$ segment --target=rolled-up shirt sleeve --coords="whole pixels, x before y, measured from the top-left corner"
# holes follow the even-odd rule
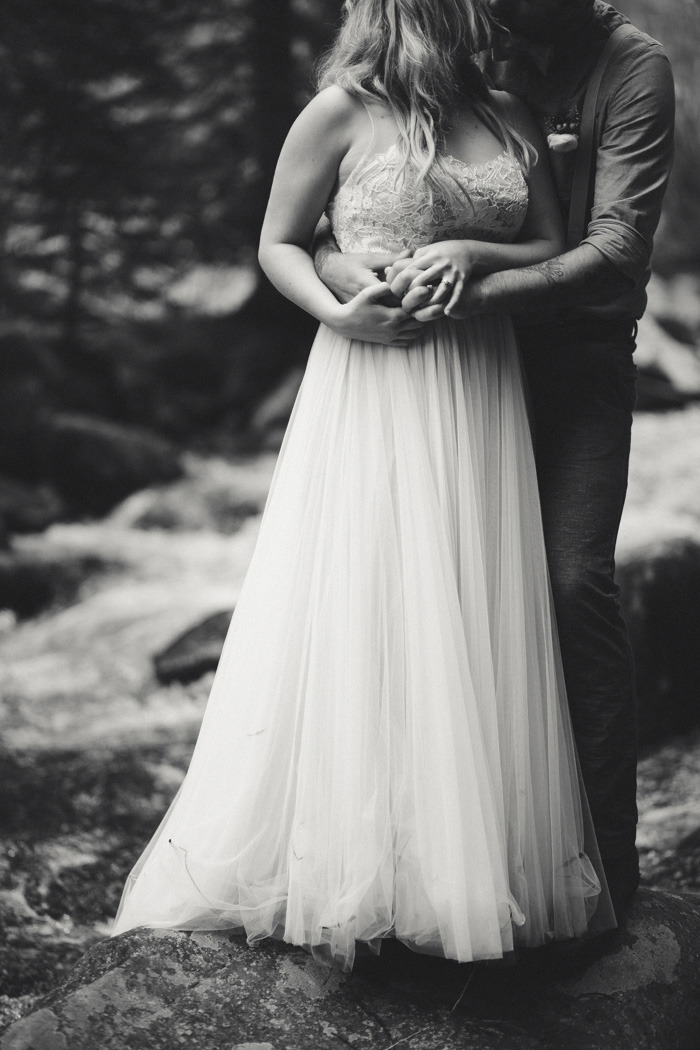
[[[603,127],[596,158],[595,185],[589,225],[583,243],[592,245],[635,284],[641,280],[649,265],[654,235],[660,217],[662,201],[673,159],[673,134],[675,103],[673,78],[669,62],[661,46],[650,41],[632,55],[620,72],[603,117]]]

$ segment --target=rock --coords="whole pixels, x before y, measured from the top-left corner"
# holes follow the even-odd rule
[[[639,811],[637,838],[642,874],[645,884],[675,892],[700,891],[700,730],[690,734],[672,737],[661,745],[646,749],[639,762],[637,795]]]
[[[639,323],[635,360],[639,368],[637,409],[650,410],[677,408],[688,402],[700,398],[700,355],[696,347],[678,340],[667,329],[667,322],[662,326],[649,312]]]
[[[21,533],[42,531],[55,521],[59,520],[65,510],[63,502],[56,492],[48,485],[29,485],[0,474],[0,518],[9,533]]]
[[[0,609],[10,609],[20,617],[29,617],[35,615],[54,601],[56,589],[49,570],[45,564],[36,564],[17,556],[10,552],[0,552]]]
[[[177,452],[169,442],[147,430],[81,415],[55,414],[44,423],[42,474],[53,483],[63,497],[80,509],[95,514],[104,513],[132,493],[147,486],[174,480],[181,475],[182,469]]]
[[[662,278],[657,273],[652,274],[647,290],[648,298],[648,311],[673,337],[683,343],[697,345],[700,341],[700,274],[680,272],[670,277]]]
[[[664,736],[684,732],[700,723],[700,646],[697,641],[700,618],[700,535],[677,533],[657,533],[631,547],[628,542],[620,551],[616,575],[621,591],[622,610],[629,629],[634,655],[640,707],[640,728],[642,741],[656,742]]]
[[[74,600],[86,579],[110,567],[105,560],[97,556],[76,556],[55,560],[48,558],[38,560],[10,550],[0,552],[0,610],[10,610],[22,619],[35,616],[50,606],[65,606]]]
[[[386,943],[379,958],[368,956],[347,976],[328,968],[299,949],[271,942],[254,949],[230,934],[138,930],[98,944],[87,953],[60,987],[43,998],[0,1039],[0,1050],[117,1050],[144,1045],[153,1050],[195,1045],[202,1050],[285,1050],[338,1045],[388,1048],[402,1041],[413,1050],[507,1050],[610,1050],[695,1049],[700,1010],[700,906],[697,900],[648,890],[640,892],[627,926],[607,955],[572,975],[556,978],[538,966],[486,965],[474,968],[414,954],[394,943]]]
[[[155,670],[158,679],[163,685],[176,681],[185,683],[197,679],[207,672],[216,669],[232,615],[231,610],[225,610],[209,616],[199,624],[180,635],[169,646],[154,657]]]
[[[238,531],[247,518],[259,513],[265,502],[275,462],[275,456],[259,457],[254,466],[248,461],[239,459],[235,462],[229,462],[220,457],[205,459],[187,451],[182,458],[184,476],[172,484],[148,488],[135,493],[116,508],[110,517],[111,524],[124,528],[161,529],[171,532],[208,531],[231,535]]]

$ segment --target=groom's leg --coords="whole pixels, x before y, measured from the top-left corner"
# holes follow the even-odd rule
[[[632,339],[603,343],[566,344],[559,335],[547,342],[534,334],[521,340],[532,400],[535,445],[545,537],[571,715],[587,794],[613,901],[620,913],[638,882],[638,858],[635,846],[637,715],[632,657],[628,635],[619,610],[619,592],[614,580],[614,550],[626,491],[635,378]]]

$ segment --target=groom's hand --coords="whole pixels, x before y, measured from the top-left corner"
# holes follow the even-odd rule
[[[458,297],[450,308],[449,317],[454,320],[464,320],[475,315],[487,312],[481,289],[482,278],[477,278],[463,284]],[[420,302],[414,303],[413,298],[422,289],[418,288],[409,292],[403,301],[403,307],[409,311],[416,320],[425,323],[444,315],[444,303],[430,304],[421,306]]]
[[[475,267],[474,243],[467,239],[438,242],[419,247],[412,258],[399,261],[387,271],[387,280],[391,282],[392,291],[402,302],[403,308],[421,322],[432,321],[444,315],[457,318],[467,315],[456,312]]]
[[[387,270],[387,280],[390,284],[392,293],[401,304],[403,310],[422,323],[434,320],[444,315],[444,307],[447,300],[446,289],[437,288],[432,284],[420,283],[426,271],[417,266],[413,258],[400,259]]]
[[[346,303],[366,288],[372,287],[384,282],[384,271],[396,261],[397,256],[377,253],[342,253],[338,251],[332,251],[325,253],[316,253],[315,264],[318,275],[340,302]],[[386,305],[399,305],[398,301],[387,296]]]

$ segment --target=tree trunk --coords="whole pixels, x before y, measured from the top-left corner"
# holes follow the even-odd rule
[[[295,68],[291,50],[296,20],[289,0],[252,0],[251,8],[254,13],[254,25],[250,41],[250,55],[253,71],[252,91],[255,102],[254,131],[254,149],[260,172],[258,183],[252,197],[251,219],[259,230],[263,217],[279,153],[290,126],[297,115]]]
[[[79,203],[74,200],[68,203],[68,259],[69,263],[68,290],[64,305],[61,343],[62,342],[65,360],[69,362],[80,357],[80,335],[81,305],[85,259],[83,242],[82,213]]]

